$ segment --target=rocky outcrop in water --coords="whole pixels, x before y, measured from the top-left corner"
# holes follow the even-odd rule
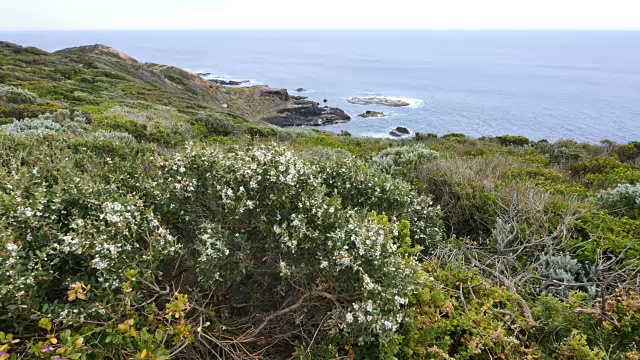
[[[366,111],[366,112],[359,115],[359,117],[364,118],[379,118],[387,116],[382,112],[372,111]]]
[[[390,131],[389,134],[394,137],[402,137],[410,134],[410,130],[404,127],[398,127],[393,130]]]
[[[380,97],[372,96],[370,97],[352,97],[347,100],[350,103],[360,105],[377,105],[393,107],[404,107],[412,105],[404,100],[385,98],[387,97]]]

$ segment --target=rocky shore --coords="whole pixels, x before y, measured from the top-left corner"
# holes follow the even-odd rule
[[[263,118],[262,120],[271,124],[282,127],[313,126],[320,126],[348,122],[351,118],[347,113],[340,109],[326,106],[322,106],[317,102],[310,100],[302,96],[291,96],[286,89],[276,89],[265,87],[261,88],[261,96],[274,98],[285,102],[284,107],[278,110],[278,115],[270,116]]]
[[[234,80],[214,79],[208,79],[208,81],[221,85],[228,86],[238,86],[244,84],[249,83],[249,80],[244,80],[238,81]]]

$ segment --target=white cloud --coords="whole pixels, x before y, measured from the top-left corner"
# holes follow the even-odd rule
[[[524,29],[640,29],[640,2],[636,0],[387,0],[183,0],[113,0],[105,1],[83,0],[24,0],[18,1],[0,0],[0,29],[11,30],[64,29],[294,29]]]

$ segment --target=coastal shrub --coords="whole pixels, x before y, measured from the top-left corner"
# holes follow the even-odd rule
[[[588,174],[582,180],[582,184],[586,187],[596,190],[605,190],[616,186],[619,184],[627,184],[625,183],[633,184],[640,183],[640,168],[636,167],[629,167],[627,163],[626,165],[612,170],[610,172],[599,174]]]
[[[257,138],[275,138],[281,131],[275,127],[271,126],[266,126],[249,125],[246,129],[246,133],[252,137]]]
[[[61,104],[54,102],[40,102],[33,104],[13,104],[0,102],[0,117],[13,119],[36,118],[44,114],[54,112],[63,108]]]
[[[585,159],[588,155],[584,147],[572,140],[561,140],[548,147],[550,151],[549,160],[550,164],[565,169],[572,165]]]
[[[131,119],[121,114],[112,114],[103,114],[95,116],[95,120],[92,125],[92,129],[113,132],[127,133],[134,137],[138,142],[146,142],[158,144],[168,147],[174,147],[184,143],[191,137],[178,131],[174,133],[170,128],[160,124],[142,122]]]
[[[596,201],[599,206],[615,214],[635,218],[638,216],[640,209],[640,185],[620,184],[616,188],[604,191],[603,191],[597,196]]]
[[[277,140],[285,141],[304,150],[325,148],[346,150],[355,157],[363,159],[369,159],[377,153],[391,146],[391,142],[387,139],[364,138],[336,136],[335,134],[315,129],[300,129],[288,130],[278,132]]]
[[[188,149],[171,155],[137,156],[138,146],[125,135],[99,132],[79,137],[44,138],[45,147],[29,135],[10,140],[11,152],[22,152],[25,161],[16,163],[9,152],[1,156],[0,229],[4,251],[0,253],[0,320],[2,331],[24,335],[16,351],[29,351],[24,345],[32,346],[39,357],[46,349],[101,357],[146,351],[168,354],[161,340],[170,337],[195,351],[226,353],[224,345],[210,351],[192,338],[191,331],[200,320],[212,324],[201,330],[204,337],[242,338],[250,329],[261,329],[251,336],[287,340],[289,354],[317,334],[312,351],[320,351],[330,344],[384,344],[394,337],[406,314],[407,299],[422,281],[413,238],[431,237],[421,243],[434,242],[440,234],[438,212],[407,185],[382,174],[368,175],[365,165],[344,152],[324,168],[279,146]],[[194,305],[214,309],[204,317],[190,317],[187,309]],[[84,342],[79,347],[49,342],[47,336]],[[181,295],[164,290],[167,284],[179,284]],[[103,152],[105,141],[124,151]],[[275,318],[270,315],[293,304],[299,305]],[[260,352],[270,341],[247,345]],[[145,343],[141,333],[161,331]],[[347,174],[340,184],[330,180]],[[249,302],[251,306],[237,308],[237,304]],[[184,258],[174,263],[183,248]],[[170,316],[175,302],[177,317]],[[117,337],[126,343],[112,343]],[[210,297],[212,291],[223,296]]]
[[[434,133],[429,133],[425,134],[418,132],[416,132],[414,137],[415,141],[422,141],[428,139],[437,139],[438,137],[438,135]]]
[[[506,135],[502,136],[499,136],[495,137],[495,138],[500,145],[505,146],[526,146],[530,144],[530,140],[526,137],[522,136]]]
[[[105,111],[104,114],[109,115],[115,115],[116,117],[134,121],[147,127],[146,128],[147,138],[151,141],[156,141],[173,145],[193,140],[197,137],[196,132],[190,122],[189,117],[179,112],[174,108],[166,106],[155,105],[144,103],[136,103],[136,107],[115,106]]]
[[[423,146],[417,145],[412,146],[406,146],[389,148],[382,151],[373,157],[369,163],[369,167],[378,171],[391,175],[414,175],[417,167],[427,162],[439,157],[439,153]]]
[[[9,103],[18,104],[33,104],[38,103],[39,99],[37,95],[31,92],[11,86],[0,85],[0,101],[4,101]]]
[[[161,163],[154,191],[159,196],[153,208],[164,209],[163,217],[172,229],[181,229],[183,242],[194,249],[193,260],[187,262],[197,277],[199,296],[207,297],[210,292],[226,294],[211,306],[234,313],[233,319],[216,318],[212,334],[222,332],[228,337],[239,336],[253,326],[260,329],[268,339],[283,337],[297,345],[302,341],[297,331],[312,337],[314,332],[340,334],[361,345],[381,339],[392,338],[402,321],[407,298],[419,283],[419,268],[415,256],[419,249],[413,247],[410,234],[435,237],[439,234],[437,212],[407,186],[383,177],[380,182],[368,177],[364,165],[355,163],[350,154],[338,153],[333,159],[325,156],[321,166],[297,156],[283,147],[260,146],[222,151],[214,149],[189,150]],[[278,319],[263,326],[257,321],[284,304],[296,304],[314,309],[311,313],[284,314]],[[234,310],[235,303],[251,302],[253,306]],[[324,318],[328,326],[320,327]],[[231,321],[237,325],[232,331]]]
[[[640,156],[640,141],[632,141],[625,145],[618,146],[615,150],[616,156],[623,162],[635,162]]]
[[[583,177],[590,174],[600,174],[609,173],[618,168],[622,166],[622,164],[618,159],[610,157],[593,157],[577,163],[571,165],[568,169],[572,176],[577,177]]]
[[[402,180],[371,168],[367,168],[366,164],[359,160],[346,150],[338,149],[319,149],[307,152],[306,156],[311,157],[324,174],[323,184],[326,188],[327,195],[337,194],[346,206],[364,209],[369,208],[395,218],[406,218],[412,225],[411,238],[413,243],[425,247],[428,252],[442,237],[441,226],[441,214],[439,209],[432,207],[433,202],[431,198],[417,193],[409,184]],[[319,163],[317,159],[324,159]]]
[[[243,136],[248,125],[247,121],[238,117],[220,113],[200,113],[195,118],[196,122],[201,123],[206,127],[208,136]]]
[[[444,135],[440,138],[449,139],[467,139],[467,137],[465,134],[459,133],[449,133]]]
[[[13,334],[20,343],[11,343],[4,350],[11,354],[21,354],[23,358],[50,359],[55,355],[74,359],[84,357],[109,358],[124,358],[147,351],[159,355],[168,355],[172,345],[162,346],[163,341],[182,345],[180,322],[184,323],[184,316],[172,316],[169,320],[162,304],[154,309],[150,284],[155,283],[159,275],[158,267],[162,260],[176,255],[179,248],[177,240],[162,224],[162,220],[148,207],[140,196],[141,165],[137,164],[140,152],[137,146],[119,144],[122,159],[95,156],[92,150],[102,148],[104,141],[91,138],[69,136],[43,137],[25,134],[19,137],[3,137],[0,142],[4,148],[0,155],[0,247],[0,331]],[[163,296],[170,305],[178,296],[167,291]],[[153,341],[143,337],[154,334]]]
[[[63,127],[59,124],[50,120],[32,120],[26,119],[24,120],[16,120],[10,124],[0,126],[0,129],[5,131],[9,135],[38,134],[50,134],[59,132],[63,131]]]
[[[38,119],[33,119],[15,120],[13,123],[0,126],[1,129],[11,135],[38,134],[49,134],[63,132],[67,132],[77,134],[84,132],[88,129],[87,119],[84,114],[77,112],[70,112],[67,110],[60,110],[54,113],[41,115]]]
[[[470,236],[475,239],[486,238],[490,236],[499,207],[498,191],[500,181],[509,175],[511,161],[498,156],[470,158],[453,158],[441,157],[425,164],[418,168],[417,176],[427,192],[433,196],[434,202],[443,210],[446,230],[460,236]]]
[[[403,360],[416,359],[444,359],[495,358],[515,359],[526,358],[533,350],[523,340],[526,336],[527,325],[519,311],[516,298],[511,294],[500,287],[486,282],[478,271],[466,271],[458,263],[442,264],[429,262],[423,266],[430,279],[411,299],[412,321],[408,322],[401,328],[402,340],[398,346],[400,351],[396,357]]]
[[[115,141],[120,142],[131,145],[137,142],[134,137],[127,133],[106,131],[102,130],[98,130],[98,131],[88,134],[91,137],[101,140]]]

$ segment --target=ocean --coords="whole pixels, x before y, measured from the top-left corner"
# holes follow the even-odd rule
[[[535,140],[568,138],[591,142],[607,139],[619,142],[640,140],[640,32],[606,31],[115,31],[111,32],[83,31],[79,32],[0,32],[0,40],[39,47],[51,51],[73,46],[100,43],[111,46],[142,61],[173,65],[195,72],[209,73],[213,76],[289,89],[292,94],[303,95],[345,110],[352,116],[351,122],[324,127],[333,131],[346,130],[357,136],[387,136],[390,129],[403,125],[414,132],[443,134],[454,132],[475,136],[514,134],[527,136]],[[403,108],[354,105],[347,102],[348,97],[363,95],[387,96],[407,99],[412,106]],[[366,110],[384,111],[388,117],[363,119],[356,116]],[[297,88],[308,89],[304,94],[294,93]]]

